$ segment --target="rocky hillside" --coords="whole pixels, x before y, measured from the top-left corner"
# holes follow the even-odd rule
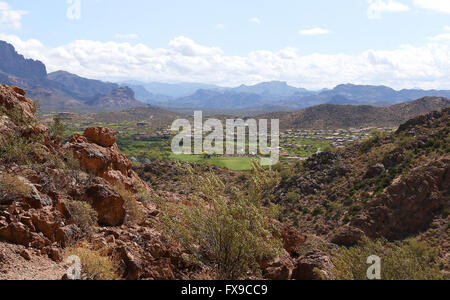
[[[287,112],[283,113],[274,113],[265,115],[260,118],[276,118],[280,119],[280,126],[285,129],[295,128],[304,129],[335,129],[369,127],[396,127],[410,119],[436,110],[450,106],[450,100],[446,98],[430,97],[426,97],[418,100],[386,107],[343,105],[336,105],[328,104],[311,107],[297,112],[291,113]]]
[[[136,100],[133,90],[127,87],[121,87],[111,91],[111,93],[104,95],[98,96],[92,101],[88,102],[88,105],[95,108],[101,108],[102,111],[106,110],[109,111],[116,111],[121,110],[138,107],[142,107],[146,105]]]
[[[278,201],[285,209],[284,217],[292,221],[305,231],[325,237],[334,244],[349,246],[358,243],[364,236],[398,241],[413,237],[426,242],[438,249],[442,269],[450,270],[450,107],[411,120],[401,125],[397,132],[391,135],[379,135],[368,140],[331,153],[322,153],[293,168],[281,168],[283,179],[277,193]]]
[[[93,80],[84,78],[68,72],[62,71],[56,71],[58,72],[49,73],[46,78],[48,79],[61,85],[61,86],[67,93],[72,94],[76,97],[82,99],[91,99],[100,95],[105,95],[120,87],[116,84],[112,83],[108,83],[97,80]]]
[[[142,278],[165,279],[182,278],[183,271],[177,267],[182,253],[177,247],[166,242],[151,224],[158,211],[149,203],[136,202],[134,206],[144,214],[145,220],[137,226],[127,205],[133,200],[138,190],[151,194],[152,190],[132,170],[130,161],[118,152],[114,132],[103,128],[88,128],[83,135],[74,135],[66,145],[60,145],[35,118],[35,107],[32,101],[24,97],[24,91],[18,88],[0,85],[0,158],[2,162],[0,169],[0,267],[2,278],[31,278],[40,269],[49,268],[62,278],[65,269],[63,262],[68,248],[97,255],[99,250],[106,257],[118,256],[118,276],[133,279]],[[27,273],[19,274],[13,269],[17,259],[27,266]],[[95,223],[88,221],[95,211]]]

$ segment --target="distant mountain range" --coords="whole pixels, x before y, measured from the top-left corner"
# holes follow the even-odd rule
[[[59,71],[47,74],[46,67],[42,62],[25,58],[16,52],[13,46],[0,40],[0,82],[12,85],[17,85],[25,89],[29,97],[40,100],[42,109],[52,111],[74,111],[78,112],[89,111],[112,111],[149,105],[156,106],[171,110],[186,112],[190,110],[199,109],[216,112],[225,111],[229,113],[234,112],[240,114],[255,112],[293,111],[323,104],[356,105],[368,105],[382,107],[405,102],[428,96],[445,97],[450,98],[450,91],[442,90],[426,90],[415,89],[398,91],[384,86],[368,86],[348,84],[338,86],[331,90],[311,91],[290,86],[285,82],[274,81],[266,82],[251,86],[243,85],[233,88],[220,87],[215,85],[196,83],[167,83],[130,81],[119,83],[106,82],[84,78],[64,71]]]
[[[395,127],[400,125],[408,120],[421,115],[444,108],[450,107],[450,100],[445,98],[435,97],[425,97],[418,100],[394,105],[386,107],[379,107],[364,105],[346,105],[324,104],[307,108],[296,112],[282,112],[270,113],[258,116],[258,118],[267,119],[280,119],[280,128],[287,129],[293,128],[304,129],[333,129],[371,127]]]
[[[50,111],[74,111],[81,112],[85,111],[89,112],[98,111],[112,111],[148,105],[134,99],[134,91],[129,88],[121,87],[117,84],[88,79],[67,72],[61,71],[47,74],[46,66],[41,62],[25,58],[16,52],[13,46],[3,41],[0,41],[0,82],[10,85],[16,85],[22,87],[27,92],[27,96],[35,100],[40,100],[42,109]]]
[[[219,109],[240,111],[244,110],[275,111],[291,111],[324,104],[347,105],[367,105],[383,107],[406,102],[429,96],[450,98],[450,90],[432,90],[406,89],[398,91],[385,86],[374,86],[347,84],[339,85],[332,90],[310,91],[305,89],[293,87],[284,82],[273,81],[261,83],[253,86],[242,86],[234,88],[225,88],[215,87],[208,89],[202,88],[186,96],[178,97],[172,97],[168,95],[150,93],[143,85],[135,85],[129,86],[136,91],[137,99],[149,104],[177,110],[184,109],[194,109],[215,110]],[[183,85],[172,84],[171,88],[175,90],[179,89],[182,95]]]

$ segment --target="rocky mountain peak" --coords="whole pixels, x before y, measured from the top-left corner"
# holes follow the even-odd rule
[[[0,72],[13,75],[19,77],[30,79],[40,80],[44,79],[47,75],[46,67],[42,62],[31,59],[27,59],[22,55],[18,54],[15,49],[12,45],[4,41],[0,41]]]

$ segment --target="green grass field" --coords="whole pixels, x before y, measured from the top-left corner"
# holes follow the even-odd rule
[[[236,171],[247,171],[252,169],[251,162],[253,158],[247,157],[215,157],[206,159],[199,155],[193,155],[181,154],[179,155],[171,154],[170,158],[176,160],[187,162],[207,163],[210,164]]]

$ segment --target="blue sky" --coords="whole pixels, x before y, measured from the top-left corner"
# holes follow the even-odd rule
[[[318,0],[314,1],[290,0],[271,1],[267,0],[224,1],[210,0],[168,0],[164,1],[142,0],[46,0],[36,1],[0,0],[0,39],[10,41],[25,56],[43,60],[51,71],[62,69],[92,78],[115,80],[129,79],[165,81],[197,81],[226,85],[250,84],[268,80],[282,80],[294,85],[309,88],[331,87],[340,83],[386,84],[398,88],[422,87],[427,88],[450,88],[448,78],[450,74],[450,0]],[[79,17],[76,9],[68,10],[80,7]]]

